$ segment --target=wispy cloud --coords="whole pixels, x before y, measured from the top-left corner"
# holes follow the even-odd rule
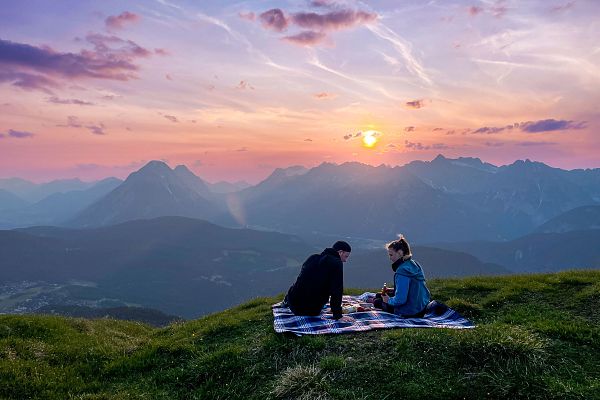
[[[78,99],[62,99],[55,96],[51,96],[46,100],[50,103],[59,104],[68,104],[73,105],[90,106],[95,105],[95,103],[90,102]]]
[[[546,146],[551,146],[559,144],[555,142],[539,141],[524,141],[522,142],[515,143],[519,146],[527,147]]]
[[[366,25],[368,29],[380,38],[390,42],[392,45],[404,60],[406,67],[412,74],[416,76],[428,85],[433,85],[432,81],[419,61],[412,55],[412,44],[382,23],[377,24],[372,24]]]
[[[305,31],[297,34],[283,37],[282,40],[290,42],[298,45],[305,46],[313,46],[325,40],[327,36],[324,32],[312,31]]]
[[[407,140],[405,140],[405,148],[409,149],[410,150],[420,151],[425,150],[439,150],[448,149],[451,148],[447,145],[443,143],[437,143],[429,145],[425,145],[420,142],[411,142]]]
[[[337,95],[333,93],[325,92],[320,92],[315,94],[312,96],[318,99],[323,100],[333,99],[337,97]]]
[[[72,115],[67,117],[67,124],[61,124],[57,125],[58,127],[79,128],[83,127],[89,130],[92,134],[97,135],[105,135],[106,133],[105,129],[106,129],[105,125],[101,122],[96,124],[92,123],[85,123],[81,121],[78,117]]]
[[[243,90],[254,90],[255,88],[245,80],[243,80],[239,82],[239,83],[236,87],[236,89]]]

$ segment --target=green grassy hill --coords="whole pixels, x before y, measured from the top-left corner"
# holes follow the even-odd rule
[[[478,326],[475,330],[399,329],[331,336],[297,337],[273,333],[270,305],[281,298],[260,298],[221,313],[159,329],[136,323],[112,320],[90,320],[48,316],[0,316],[0,398],[105,399],[319,399],[469,399],[492,398],[584,399],[600,398],[600,271],[573,271],[554,274],[438,280],[429,281],[434,298],[445,302],[475,321]]]

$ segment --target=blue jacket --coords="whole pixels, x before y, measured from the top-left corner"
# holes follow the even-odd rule
[[[426,285],[424,274],[420,265],[410,257],[408,260],[402,261],[400,259],[394,274],[395,291],[394,296],[389,298],[388,304],[393,306],[395,314],[408,316],[416,314],[422,311],[430,301],[430,293]]]

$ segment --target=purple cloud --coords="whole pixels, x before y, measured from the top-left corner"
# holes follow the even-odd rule
[[[174,123],[178,123],[179,122],[177,118],[175,116],[169,115],[164,115],[164,119],[165,118],[170,121]]]
[[[83,105],[87,105],[92,106],[90,105],[95,105],[94,103],[85,101],[84,100],[74,99],[62,99],[55,96],[50,97],[46,100],[50,103],[59,104],[66,104]]]
[[[346,10],[338,10],[323,14],[311,12],[296,13],[292,15],[292,21],[299,26],[308,29],[322,31],[329,31],[347,28],[368,23],[376,20],[378,16],[374,13],[370,13],[363,11]]]
[[[59,127],[67,127],[78,128],[82,127],[82,123],[79,121],[78,117],[74,116],[68,116],[67,119],[67,124],[63,125],[56,125]]]
[[[333,1],[329,0],[312,0],[311,2],[310,0],[310,5],[314,7],[324,8],[328,8],[332,7],[335,3]]]
[[[289,20],[286,16],[281,9],[275,8],[262,13],[258,16],[264,28],[273,30],[279,32],[285,31],[289,24]]]
[[[407,140],[405,140],[405,148],[413,150],[421,151],[422,150],[429,150],[433,149],[438,150],[448,149],[451,148],[447,145],[443,143],[437,143],[430,145],[423,145],[422,143],[418,142],[411,142]]]
[[[140,68],[133,62],[138,58],[149,57],[152,53],[130,40],[124,40],[117,37],[98,34],[90,34],[84,39],[95,47],[91,50],[84,49],[77,53],[64,53],[58,52],[46,46],[39,47],[0,39],[0,82],[9,82],[13,85],[25,89],[36,89],[51,93],[50,88],[61,86],[56,79],[84,79],[88,78],[118,80],[125,81],[137,78],[135,74]]]
[[[573,7],[575,3],[575,0],[571,0],[566,3],[565,4],[552,7],[551,10],[553,12],[557,12],[567,10]]]
[[[411,132],[415,131],[416,128],[413,126],[408,126],[404,128],[404,131],[407,132]]]
[[[416,100],[407,102],[405,103],[406,107],[415,109],[419,109],[425,107],[424,100],[420,99],[421,100]]]
[[[9,137],[20,139],[26,138],[30,138],[36,135],[33,134],[33,133],[25,131],[19,131],[11,129],[9,129],[7,133],[0,133],[0,138]]]
[[[336,98],[337,96],[336,94],[325,92],[315,93],[314,97],[321,100],[332,99]]]
[[[141,19],[139,15],[132,13],[128,11],[125,11],[120,14],[116,16],[110,16],[106,18],[105,22],[107,29],[122,29],[125,24],[134,23],[138,22]]]
[[[483,128],[478,128],[477,130],[470,132],[473,134],[496,134],[501,132],[505,130],[507,128],[505,127],[481,127]]]
[[[540,142],[528,141],[523,141],[525,142],[520,142],[516,144],[519,146],[529,147],[536,146],[541,146],[556,145],[559,143],[553,142],[548,142],[544,141]]]
[[[283,37],[282,40],[287,41],[294,44],[304,46],[310,46],[315,45],[321,42],[326,38],[326,34],[322,32],[310,31],[304,31],[295,35],[287,36]]]
[[[501,142],[485,142],[484,145],[488,147],[499,147],[504,146],[505,143]]]
[[[532,133],[544,132],[551,131],[561,130],[576,129],[582,129],[586,127],[586,121],[579,122],[563,120],[547,119],[545,120],[522,122],[520,125],[521,130],[525,132]]]
[[[59,86],[56,82],[44,76],[26,72],[6,71],[2,71],[1,60],[0,62],[0,83],[7,82],[15,86],[25,90],[40,90],[48,94],[52,94],[52,91],[48,88],[55,88]]]
[[[96,135],[105,135],[106,133],[104,129],[105,129],[105,127],[103,123],[98,124],[100,125],[89,125],[85,127],[91,131],[91,133],[92,133]]]

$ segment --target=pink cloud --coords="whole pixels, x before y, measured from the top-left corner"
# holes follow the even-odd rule
[[[304,28],[321,31],[327,31],[338,30],[368,23],[377,20],[377,14],[362,11],[346,10],[337,10],[324,14],[320,14],[311,12],[307,13],[296,13],[292,15],[292,21],[297,25]]]
[[[325,39],[327,35],[323,32],[309,31],[304,31],[295,35],[287,36],[283,37],[282,40],[290,42],[297,45],[306,46],[310,46],[315,45],[321,42]]]
[[[281,9],[272,9],[262,13],[259,17],[264,28],[272,30],[279,32],[285,31],[289,24],[289,20],[286,16]]]
[[[245,90],[247,89],[254,90],[254,87],[251,85],[246,81],[242,80],[236,87],[236,89]]]
[[[122,29],[126,24],[135,23],[141,19],[139,15],[126,11],[125,11],[120,14],[116,16],[110,16],[106,18],[105,22],[107,29]]]
[[[483,12],[483,8],[476,6],[472,6],[468,8],[468,12],[471,16],[475,16]]]

